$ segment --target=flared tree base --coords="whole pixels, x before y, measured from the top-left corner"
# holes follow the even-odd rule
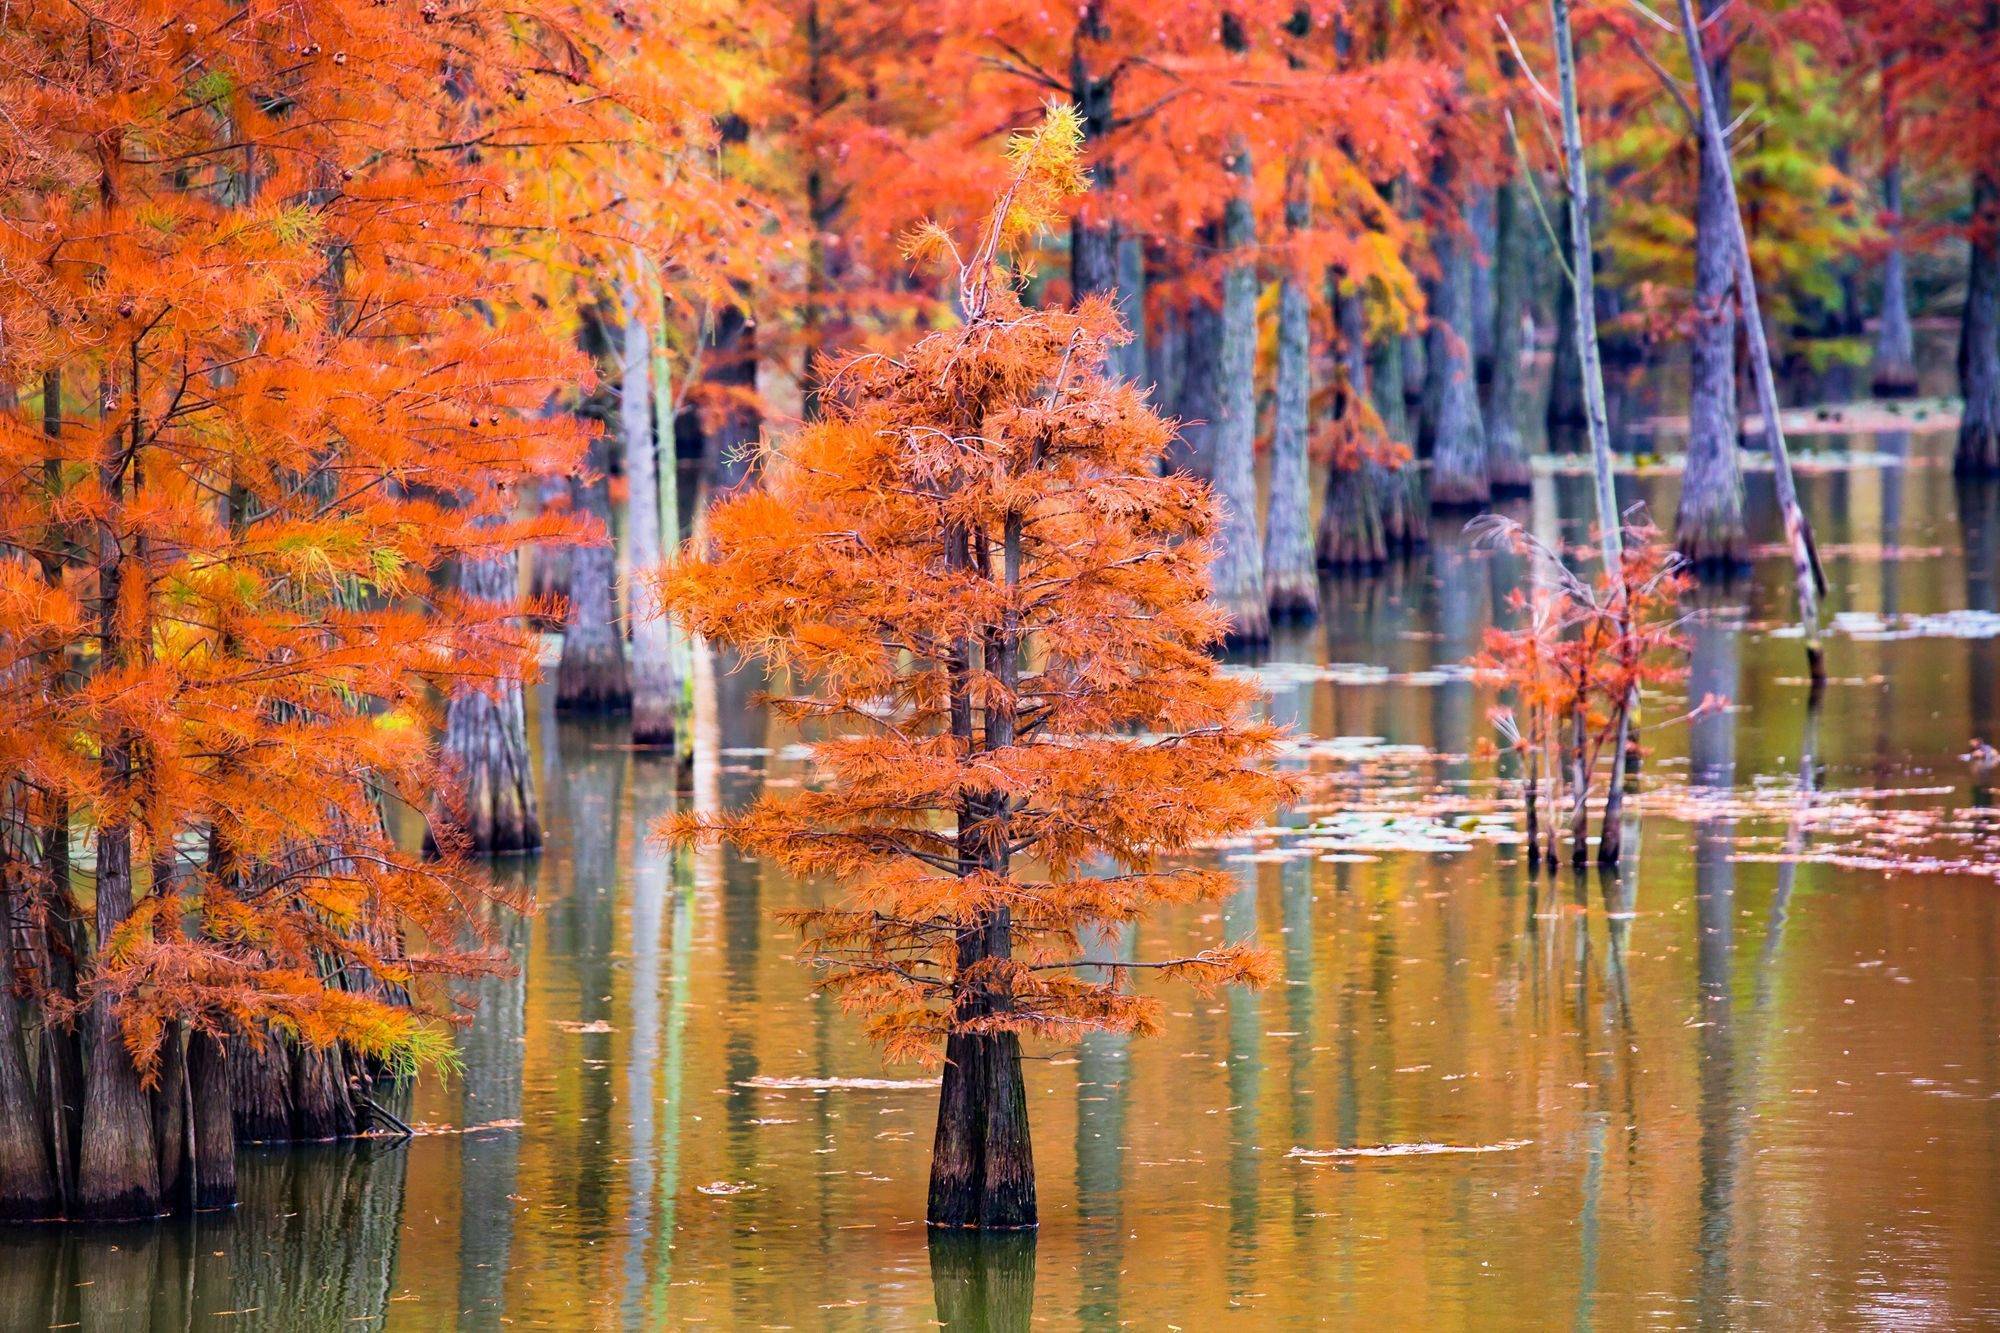
[[[1960,476],[2000,476],[2000,420],[1983,417],[1966,417],[1961,422],[1954,459],[1954,470]]]
[[[614,714],[629,711],[633,702],[628,668],[621,651],[614,645],[601,650],[565,651],[558,666],[555,706],[559,712],[593,715]]]
[[[1266,599],[1268,611],[1268,623],[1309,623],[1317,619],[1319,612],[1319,592],[1315,570],[1307,569],[1275,573],[1266,572]]]
[[[1920,391],[1918,373],[1913,363],[1907,362],[1878,363],[1872,370],[1871,391],[1876,397],[1898,399],[1916,397]]]
[[[973,1230],[1005,1230],[1035,1227],[1038,1222],[1033,1157],[1018,1035],[1011,1033],[952,1034],[948,1039],[931,1168],[927,1220],[932,1227]]]
[[[1218,594],[1216,600],[1228,617],[1229,627],[1224,638],[1225,647],[1243,648],[1260,646],[1269,642],[1271,620],[1268,606],[1262,595],[1245,593],[1226,597]]]
[[[1346,570],[1372,568],[1387,561],[1388,547],[1381,501],[1376,488],[1374,471],[1366,466],[1333,470],[1329,474],[1317,543],[1317,562],[1321,568]],[[1401,478],[1391,478],[1391,484],[1402,486]]]

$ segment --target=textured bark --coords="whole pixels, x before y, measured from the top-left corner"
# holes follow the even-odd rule
[[[432,821],[450,824],[472,853],[503,854],[537,850],[543,841],[527,747],[523,690],[520,680],[510,677],[490,682],[485,690],[469,683],[455,687],[447,709],[443,746],[444,758],[458,789],[432,812]],[[459,592],[469,600],[489,604],[511,603],[518,591],[517,555],[511,553],[493,559],[466,561],[457,572]],[[435,853],[438,844],[427,831],[427,850]]]
[[[1031,1139],[1018,1036],[1013,1033],[952,1035],[948,1040],[929,1187],[927,1218],[934,1228],[1009,1229],[1035,1226],[1037,1219]]]
[[[1277,337],[1276,404],[1269,473],[1270,492],[1264,550],[1264,585],[1270,618],[1311,619],[1318,615],[1318,594],[1311,515],[1310,464],[1308,453],[1310,386],[1310,316],[1307,292],[1295,269],[1288,267],[1281,281]],[[1308,222],[1303,204],[1295,200],[1287,204],[1287,226],[1296,230]]]
[[[1213,483],[1224,510],[1216,558],[1212,567],[1214,600],[1230,619],[1229,642],[1243,644],[1262,643],[1270,637],[1261,542],[1259,538],[1255,466],[1257,306],[1259,283],[1254,256],[1255,222],[1247,192],[1251,166],[1247,150],[1237,149],[1230,166],[1242,184],[1226,205],[1224,231],[1225,260],[1219,394]]]
[[[1206,294],[1197,294],[1189,300],[1182,343],[1181,382],[1177,414],[1181,424],[1177,439],[1168,448],[1165,465],[1169,471],[1180,471],[1206,479],[1214,470],[1216,424],[1220,413],[1223,322],[1220,303]]]
[[[188,1094],[186,1058],[187,1036],[182,1023],[169,1026],[156,1073],[157,1081],[151,1093],[154,1146],[163,1211],[182,1209],[189,1194]]]
[[[1431,457],[1430,504],[1435,509],[1483,506],[1492,495],[1487,477],[1485,429],[1480,409],[1470,337],[1473,324],[1471,302],[1472,240],[1455,218],[1452,225],[1441,227],[1436,249],[1440,271],[1427,348],[1428,370],[1435,415]],[[1449,190],[1448,175],[1440,182]]]
[[[189,1173],[191,1207],[200,1212],[233,1207],[236,1201],[236,1149],[227,1050],[223,1042],[212,1036],[196,1035],[189,1044],[189,1100],[192,1119],[192,1150]]]
[[[1967,286],[1957,367],[1964,402],[1954,463],[1958,473],[1974,475],[2000,474],[2000,184],[1990,172],[1975,173],[1972,198],[1973,216]]]
[[[90,1000],[87,1016],[84,1096],[74,1212],[84,1221],[136,1220],[158,1215],[161,1200],[148,1103],[126,1045],[110,993],[100,990]],[[107,738],[99,764],[104,781],[106,816],[98,828],[95,886],[95,938],[101,951],[133,911],[132,828],[127,816],[134,794],[132,739],[116,732]],[[126,561],[113,516],[99,534],[97,567],[100,660],[107,666],[122,666],[130,660],[130,637],[120,618]],[[115,515],[123,508],[125,468],[114,431],[99,467],[99,480]],[[131,440],[136,451],[139,439],[137,353],[131,386],[134,405]]]
[[[36,1091],[32,1083],[23,1036],[20,1006],[16,999],[18,980],[15,953],[15,911],[11,866],[0,866],[0,888],[6,891],[0,899],[0,1222],[52,1218],[61,1213],[62,1201],[51,1155],[46,1118],[39,1112]]]
[[[1370,459],[1336,460],[1328,467],[1316,547],[1317,564],[1329,568],[1358,568],[1375,566],[1388,558],[1381,505],[1375,484],[1380,468]],[[1343,416],[1359,412],[1372,387],[1367,351],[1364,303],[1359,291],[1339,291],[1336,284],[1334,302],[1341,341],[1340,410]]]
[[[228,1055],[224,1062],[230,1085],[234,1138],[242,1143],[280,1143],[289,1141],[292,1134],[291,1068],[281,1041],[273,1034],[261,1034],[232,1037],[227,1044]]]
[[[1523,344],[1522,317],[1527,297],[1528,265],[1531,221],[1522,183],[1512,176],[1495,191],[1493,207],[1495,236],[1492,269],[1491,353],[1484,418],[1487,431],[1486,468],[1490,489],[1494,495],[1525,494],[1531,489],[1532,475],[1519,424],[1519,401]]]
[[[631,705],[632,691],[617,615],[615,592],[615,553],[610,543],[611,513],[608,478],[608,444],[602,436],[593,443],[587,475],[571,479],[573,509],[600,520],[606,539],[598,544],[571,549],[569,599],[556,683],[556,707],[560,712],[611,713],[626,711]]]
[[[1914,395],[1918,390],[1913,331],[1909,308],[1907,264],[1901,243],[1903,202],[1901,166],[1893,159],[1884,166],[1882,174],[1882,195],[1888,241],[1881,274],[1880,316],[1871,372],[1872,391],[1879,396],[1901,397]]]
[[[116,1010],[109,996],[100,992],[90,1003],[86,1044],[85,1092],[75,1214],[83,1221],[133,1220],[157,1216],[162,1207],[149,1104],[126,1046]],[[99,941],[109,940],[133,909],[129,826],[115,823],[101,827],[98,837],[96,932]]]
[[[323,1142],[352,1137],[361,1126],[347,1076],[347,1055],[340,1046],[321,1048],[296,1044],[290,1048],[292,1111],[292,1140],[298,1142]]]
[[[1737,318],[1735,309],[1733,206],[1728,190],[1729,163],[1715,161],[1704,145],[1699,153],[1695,227],[1694,319],[1690,374],[1690,434],[1675,529],[1678,550],[1698,569],[1727,569],[1748,560],[1740,467],[1736,364]],[[1726,32],[1715,36],[1722,53],[1709,61],[1711,83],[1726,116],[1731,87]]]
[[[625,311],[621,380],[620,431],[628,493],[626,540],[631,577],[628,598],[631,623],[632,740],[635,745],[669,747],[674,744],[680,691],[675,669],[671,630],[648,575],[665,559],[668,530],[678,527],[671,490],[674,471],[662,465],[655,429],[653,372],[655,360],[649,322],[658,313],[641,309],[639,290],[628,280],[623,291]]]

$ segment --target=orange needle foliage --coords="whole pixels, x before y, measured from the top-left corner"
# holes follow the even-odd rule
[[[1123,966],[1098,981],[1077,975],[1089,929],[1134,921],[1156,907],[1222,896],[1232,885],[1220,872],[1167,863],[1201,842],[1251,826],[1290,791],[1262,768],[1278,732],[1245,719],[1253,688],[1220,675],[1208,652],[1225,628],[1207,593],[1217,505],[1203,483],[1156,471],[1172,430],[1131,387],[1106,379],[1105,353],[1122,335],[1108,302],[1091,299],[1075,310],[1025,310],[995,265],[1083,188],[1074,114],[1062,109],[1011,148],[1017,174],[958,273],[963,324],[929,335],[901,357],[863,356],[842,366],[828,413],[768,459],[762,485],[713,509],[703,544],[661,575],[664,603],[699,634],[757,655],[799,691],[773,701],[780,714],[816,728],[821,785],[800,794],[769,793],[735,814],[671,820],[675,839],[725,838],[797,875],[833,877],[847,894],[837,906],[795,914],[810,958],[893,1058],[935,1060],[947,1035],[1009,1033],[1066,1039],[1091,1029],[1147,1032],[1157,1025],[1156,1003],[1129,993]],[[1268,960],[1253,947],[1222,946],[1151,965],[1207,986],[1264,980]],[[934,228],[918,235],[917,253],[958,257],[949,237]]]

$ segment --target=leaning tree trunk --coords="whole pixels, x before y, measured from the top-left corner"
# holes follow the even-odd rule
[[[1728,162],[1717,162],[1703,143],[1699,152],[1695,226],[1694,315],[1690,376],[1689,441],[1676,521],[1676,543],[1681,554],[1698,570],[1729,569],[1748,560],[1743,511],[1743,491],[1738,452],[1739,428],[1736,365],[1737,328],[1732,200],[1728,191]],[[1731,92],[1727,33],[1717,33],[1714,42],[1722,53],[1709,61],[1711,84],[1726,115]]]
[[[570,593],[557,675],[556,706],[559,711],[602,714],[626,711],[631,705],[632,692],[615,603],[616,554],[612,545],[607,446],[602,435],[592,444],[588,475],[571,479],[573,509],[596,518],[604,529],[603,541],[573,548],[570,559]]]
[[[1270,496],[1264,554],[1264,580],[1267,606],[1271,619],[1312,619],[1318,615],[1318,588],[1314,562],[1314,540],[1310,514],[1310,461],[1308,455],[1310,383],[1310,318],[1306,289],[1295,267],[1288,266],[1281,280],[1277,338],[1276,407],[1270,462]],[[1287,226],[1294,231],[1304,227],[1308,220],[1303,200],[1289,200],[1286,209]]]
[[[1523,344],[1522,318],[1527,296],[1530,223],[1524,204],[1522,182],[1511,176],[1499,186],[1494,195],[1495,248],[1492,269],[1493,298],[1490,371],[1484,417],[1486,428],[1486,470],[1490,489],[1494,495],[1521,495],[1531,490],[1532,475],[1520,427],[1518,405]]]
[[[1250,164],[1248,150],[1238,146],[1229,167],[1241,182],[1225,209],[1224,236],[1225,264],[1220,361],[1220,407],[1215,434],[1214,486],[1224,511],[1213,575],[1213,599],[1229,618],[1228,641],[1239,644],[1263,643],[1270,635],[1261,544],[1259,540],[1255,467],[1257,302],[1259,284],[1254,253],[1255,224],[1248,195]]]
[[[450,800],[441,803],[431,818],[456,830],[470,852],[495,855],[537,850],[543,843],[526,738],[523,688],[520,679],[507,675],[482,685],[462,684],[454,688],[447,710],[442,749],[446,764],[458,787]],[[460,593],[472,602],[490,605],[511,604],[518,596],[518,554],[511,552],[488,559],[469,559],[460,566],[457,579]],[[427,851],[436,852],[439,842],[427,831]]]
[[[656,309],[643,309],[639,285],[629,277],[623,286],[624,323],[619,421],[628,494],[626,533],[630,579],[628,602],[631,618],[632,742],[640,746],[673,746],[680,693],[674,665],[671,632],[650,576],[666,557],[668,517],[676,512],[671,493],[674,472],[663,465],[657,443],[653,405],[654,344],[649,320],[659,317]]]
[[[1365,568],[1380,564],[1388,558],[1381,505],[1376,486],[1379,469],[1373,450],[1359,447],[1343,451],[1329,462],[1316,551],[1318,565],[1330,568]],[[1339,412],[1357,441],[1362,438],[1358,422],[1370,393],[1370,368],[1367,354],[1364,299],[1358,290],[1341,291],[1336,280],[1332,292],[1341,342]]]
[[[1918,391],[1918,378],[1914,360],[1914,338],[1909,307],[1907,264],[1901,241],[1903,200],[1901,165],[1892,158],[1882,169],[1883,208],[1888,239],[1881,276],[1881,308],[1871,374],[1873,393],[1887,397],[1909,397]]]
[[[1485,430],[1479,403],[1472,347],[1472,256],[1463,218],[1454,216],[1441,223],[1436,248],[1439,271],[1427,356],[1435,416],[1432,438],[1430,504],[1437,509],[1485,506],[1492,496],[1487,477]],[[1451,180],[1445,174],[1443,182],[1448,195]]]
[[[2000,184],[1988,170],[1974,173],[1970,254],[1958,365],[1964,403],[1954,465],[1959,474],[1982,475],[2000,473]]]

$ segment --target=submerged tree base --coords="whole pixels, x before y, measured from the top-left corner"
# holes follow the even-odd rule
[[[1000,1230],[1032,1228],[1038,1224],[1033,1157],[1018,1035],[1011,1033],[955,1033],[948,1038],[930,1180],[927,1221],[934,1228]]]

